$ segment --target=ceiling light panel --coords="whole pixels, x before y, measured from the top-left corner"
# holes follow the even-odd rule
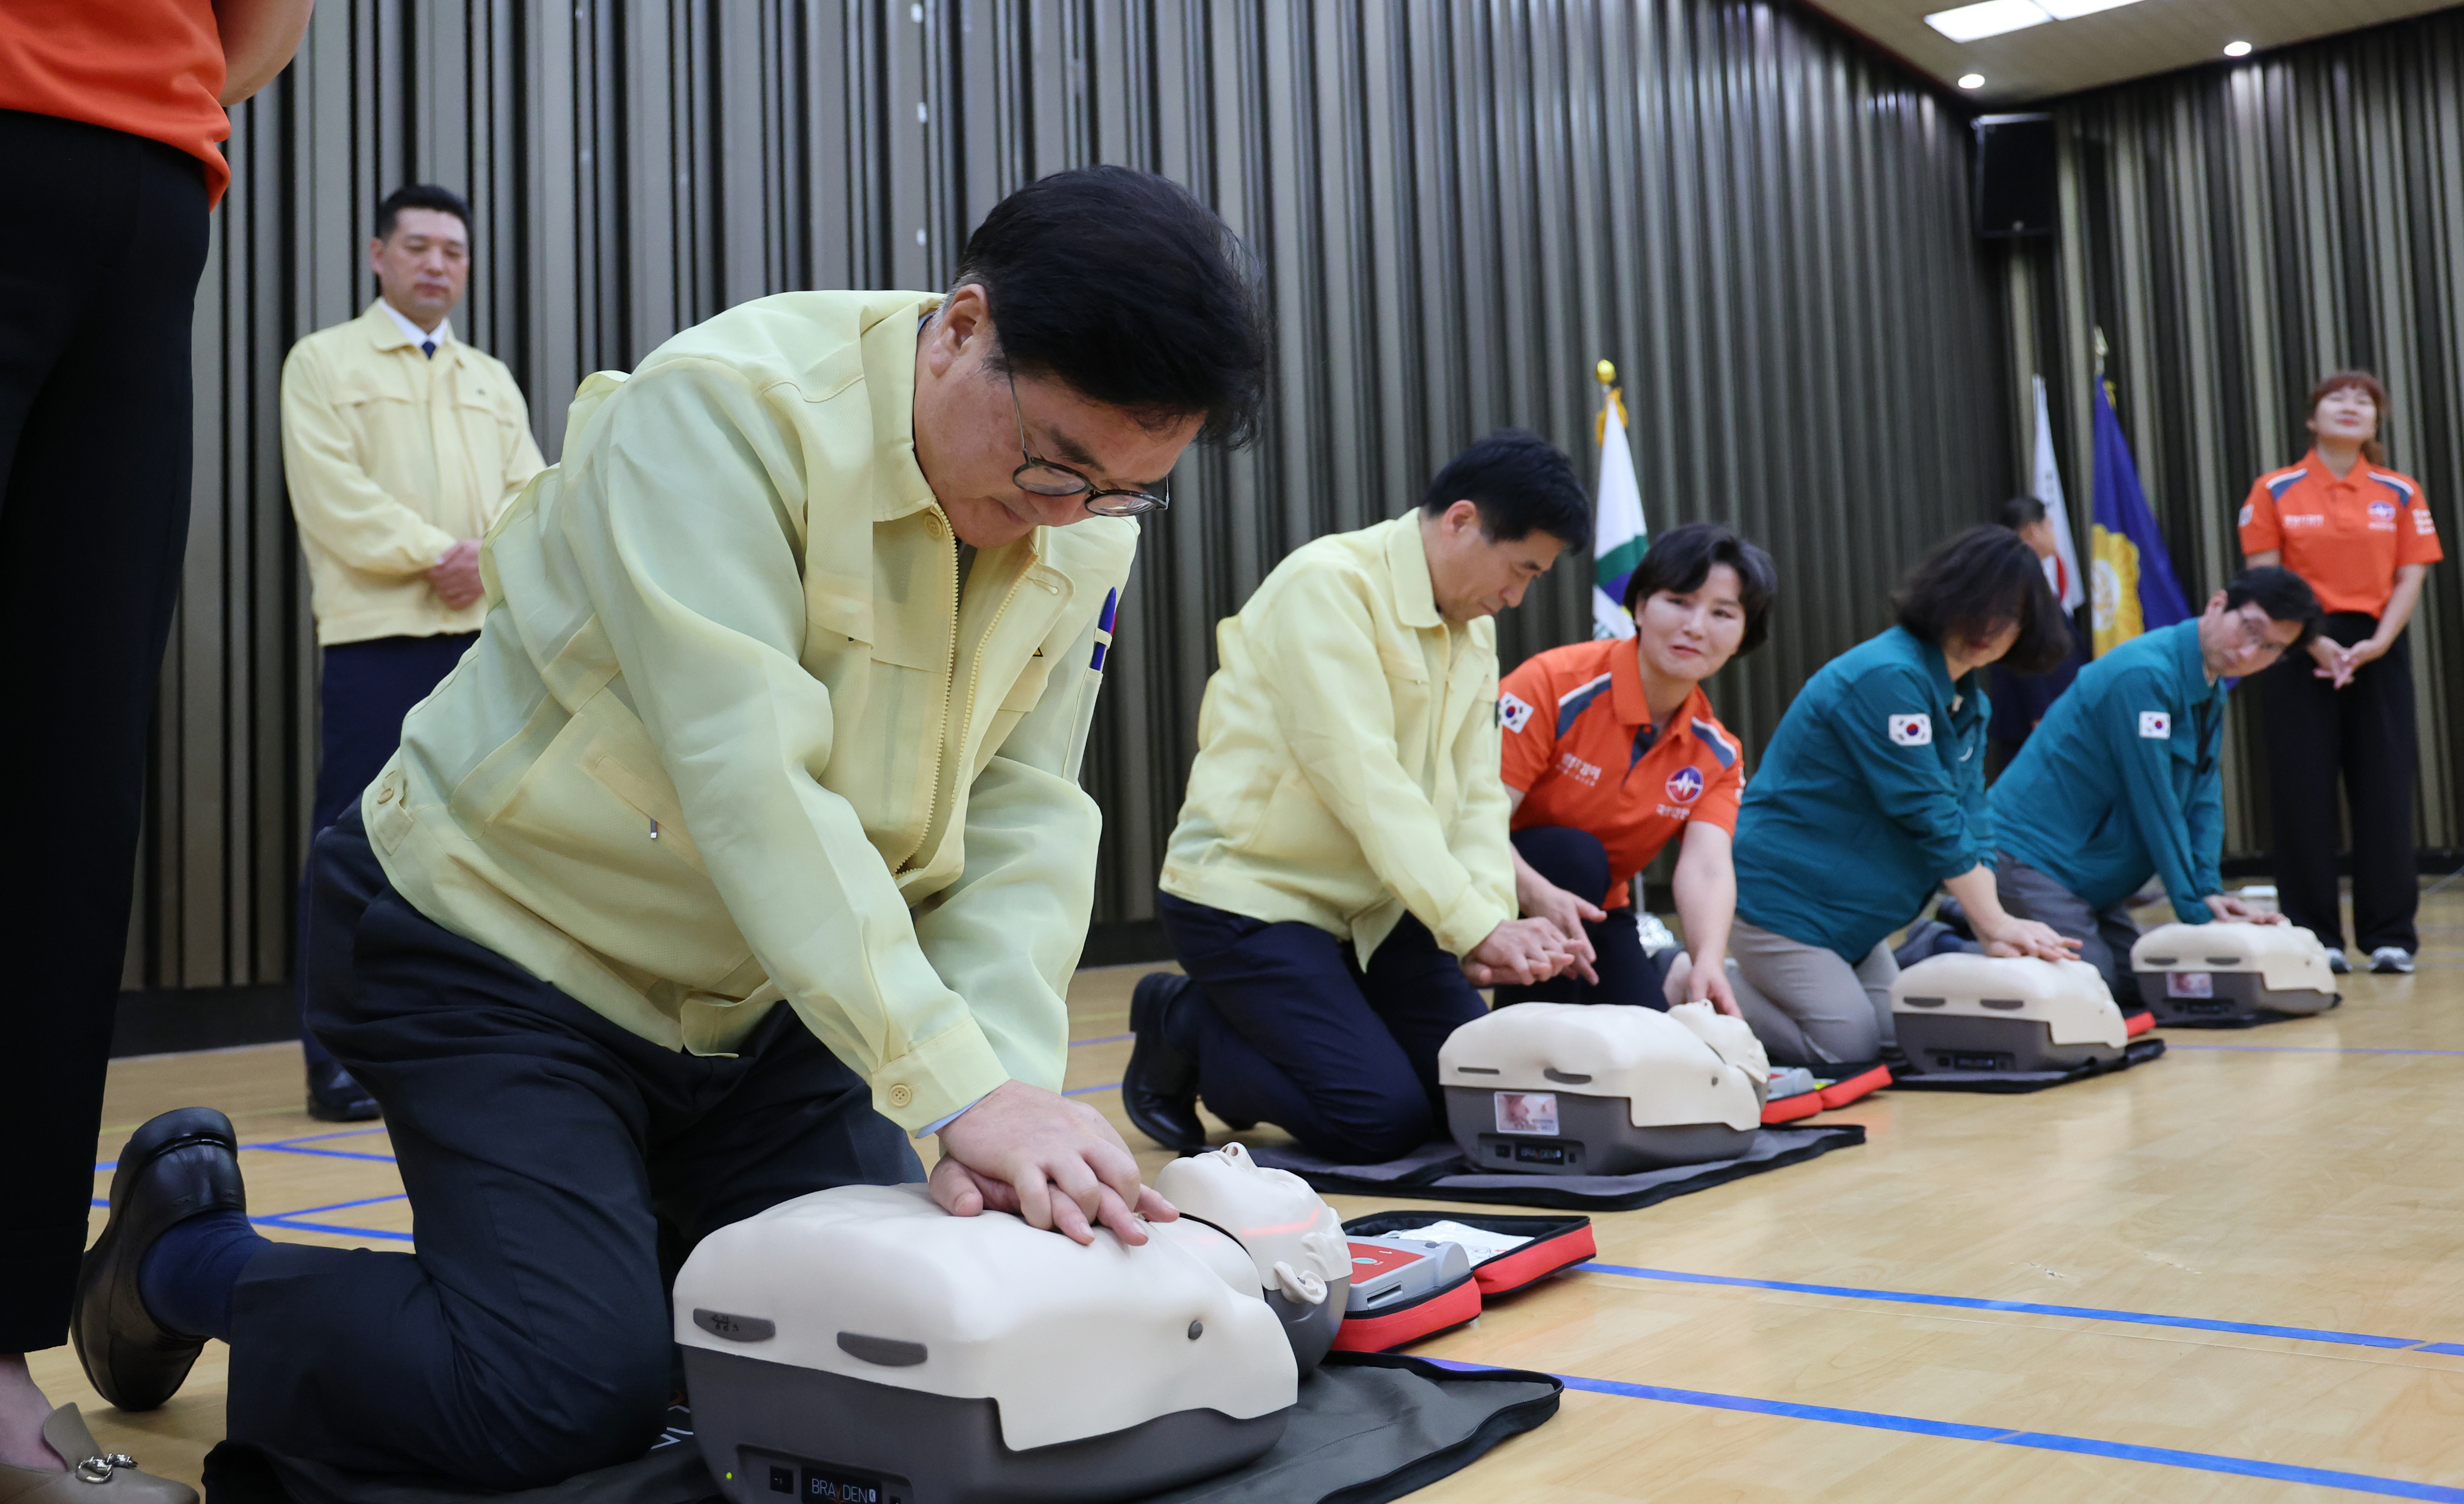
[[[1968,42],[2040,25],[2055,19],[2048,11],[2034,0],[1981,0],[1975,3],[1924,16],[1925,24],[1955,42]]]
[[[2136,0],[2037,0],[2041,7],[2057,19],[2067,20],[2136,3]]]

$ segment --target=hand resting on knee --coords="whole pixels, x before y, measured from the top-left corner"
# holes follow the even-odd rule
[[[1137,1164],[1112,1126],[1093,1107],[1015,1079],[1003,1083],[940,1130],[941,1157],[928,1179],[935,1201],[953,1215],[974,1216],[987,1210],[1015,1212],[1035,1228],[1062,1232],[1081,1244],[1092,1243],[1095,1223],[1111,1229],[1123,1244],[1138,1246],[1148,1238],[1135,1216],[1160,1222],[1174,1220],[1178,1212],[1152,1188],[1143,1188]]]

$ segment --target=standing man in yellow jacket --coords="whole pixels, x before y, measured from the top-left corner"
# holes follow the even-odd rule
[[[1437,1104],[1436,1054],[1450,1032],[1485,1011],[1475,986],[1538,983],[1590,958],[1545,919],[1518,920],[1500,744],[1494,613],[1515,604],[1565,548],[1588,548],[1591,508],[1567,458],[1535,435],[1507,429],[1474,445],[1441,470],[1415,512],[1358,532],[1319,538],[1289,555],[1219,630],[1220,664],[1201,703],[1199,751],[1160,879],[1159,916],[1187,976],[1154,973],[1133,993],[1134,1050],[1121,1091],[1132,1122],[1155,1142],[1184,1151],[1204,1146],[1197,1099],[1238,1127],[1271,1121],[1320,1156],[1349,1165],[1387,1160],[1420,1145],[1443,1118]]]
[[[300,339],[285,360],[280,399],[286,479],[309,571],[322,660],[319,758],[310,839],[355,802],[399,744],[403,719],[475,642],[483,617],[478,539],[545,463],[532,436],[524,398],[505,365],[455,338],[449,316],[463,297],[471,271],[470,209],[457,194],[430,184],[399,188],[380,203],[366,257],[381,293],[361,316]],[[375,1118],[378,1105],[305,1027],[305,948],[294,974],[302,1008],[309,1113],[327,1122]],[[309,890],[303,877],[297,927],[305,947]]]
[[[526,490],[483,549],[488,624],[477,644],[407,721],[401,752],[315,847],[310,1011],[320,1035],[383,1104],[418,1230],[415,1254],[270,1243],[250,1229],[228,1120],[194,1108],[144,1124],[119,1157],[108,1222],[82,1272],[77,1331],[88,1374],[122,1407],[162,1404],[209,1335],[230,1341],[230,1437],[363,1473],[417,1473],[492,1492],[534,1487],[638,1455],[662,1430],[673,1345],[663,1267],[714,1229],[829,1186],[920,1179],[909,1136],[940,1136],[930,1190],[955,1215],[1000,1209],[1089,1243],[1098,1221],[1131,1245],[1172,1213],[1098,1112],[1063,1097],[1067,986],[1089,921],[1100,818],[1078,770],[1141,513],[1163,508],[1167,473],[1202,425],[1234,442],[1253,425],[1266,370],[1264,316],[1238,241],[1184,189],[1122,167],[1047,177],[998,205],[965,246],[950,294],[799,292],[748,302],[668,341],[627,377],[593,376],[573,403],[562,462]]]

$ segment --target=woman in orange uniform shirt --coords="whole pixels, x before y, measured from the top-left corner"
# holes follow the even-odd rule
[[[1736,1014],[1724,964],[1736,893],[1729,847],[1745,774],[1740,743],[1715,717],[1700,684],[1765,639],[1777,578],[1769,556],[1723,525],[1696,522],[1657,538],[1628,580],[1622,602],[1637,623],[1636,638],[1577,643],[1534,655],[1503,680],[1500,704],[1505,782],[1510,805],[1518,900],[1524,916],[1551,919],[1577,947],[1577,971],[1533,987],[1499,987],[1495,1002],[1551,1001],[1670,1006],[1672,949],[1646,958],[1627,886],[1672,838],[1681,841],[1675,897],[1693,964],[1683,984],[1686,996]]]
[[[2345,370],[2323,380],[2310,397],[2308,425],[2317,441],[2300,464],[2258,477],[2239,514],[2240,544],[2250,566],[2281,563],[2310,583],[2325,612],[2308,656],[2289,655],[2261,677],[2262,728],[2270,771],[2279,905],[2290,922],[2311,929],[2328,946],[2336,971],[2346,970],[2336,869],[2340,774],[2351,818],[2355,938],[2377,972],[2413,971],[2418,895],[2412,839],[2412,799],[2416,752],[2413,687],[2404,630],[2418,600],[2428,565],[2444,557],[2420,483],[2387,468],[2377,436],[2387,396],[2369,373]]]

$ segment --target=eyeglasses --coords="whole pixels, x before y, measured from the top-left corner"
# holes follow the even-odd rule
[[[2270,639],[2265,635],[2268,628],[2277,623],[2253,602],[2233,613],[2231,619],[2236,627],[2240,641],[2238,645],[2242,651],[2255,657],[2275,658],[2286,651],[2289,645]]]
[[[1084,495],[1087,511],[1099,516],[1125,517],[1165,511],[1169,508],[1168,482],[1162,494],[1134,490],[1099,488],[1082,473],[1036,455],[1029,447],[1013,373],[1008,376],[1023,462],[1013,473],[1013,482],[1023,490],[1035,495],[1057,498]],[[1107,505],[1104,498],[1122,498]]]

